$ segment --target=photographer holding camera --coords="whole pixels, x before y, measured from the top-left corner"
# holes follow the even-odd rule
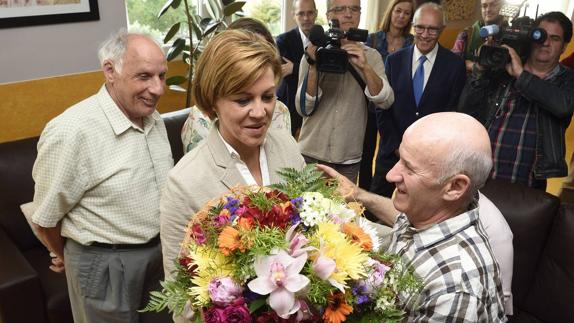
[[[524,64],[514,47],[504,44],[500,46],[507,49],[510,60],[502,70],[486,68],[476,63],[459,101],[459,110],[472,115],[484,124],[488,130],[493,150],[493,166],[491,177],[501,179],[539,189],[546,190],[546,178],[566,176],[567,172],[567,165],[565,161],[565,132],[570,122],[574,108],[574,72],[559,64],[559,59],[572,36],[572,23],[562,12],[551,12],[540,16],[534,21],[533,26],[544,30],[547,35],[544,41],[526,43],[531,47]]]
[[[348,69],[347,60],[343,60],[344,66],[338,72],[324,72],[317,68],[322,62],[317,62],[317,43],[313,44],[313,29],[310,36],[312,43],[306,49],[300,65],[299,82],[296,98],[296,109],[303,119],[299,140],[300,149],[307,163],[319,162],[331,166],[355,183],[360,167],[367,117],[367,100],[382,108],[388,108],[394,100],[394,94],[386,78],[382,58],[377,51],[362,44],[345,38],[340,39],[340,47],[348,56],[348,63],[355,71]],[[329,0],[327,4],[327,17],[330,21],[335,19],[339,21],[340,30],[334,30],[346,34],[350,29],[358,27],[361,9],[359,0]],[[327,53],[331,53],[328,48],[319,47]]]

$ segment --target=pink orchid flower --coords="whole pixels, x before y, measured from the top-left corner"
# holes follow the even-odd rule
[[[316,248],[310,247],[303,247],[309,243],[309,241],[302,233],[294,231],[298,225],[297,223],[289,228],[286,234],[286,240],[289,244],[289,255],[296,258],[309,251]]]
[[[309,284],[309,279],[303,275],[299,274],[308,258],[306,253],[296,258],[289,256],[286,251],[281,250],[275,255],[257,257],[254,263],[255,271],[258,277],[248,283],[249,289],[256,293],[263,295],[270,294],[268,301],[270,307],[281,317],[286,319],[292,314],[298,311],[300,307],[300,303],[295,300],[295,293],[301,290]]]
[[[344,288],[345,286],[334,279],[330,276],[336,271],[336,264],[334,260],[324,255],[323,248],[323,240],[320,243],[319,255],[316,259],[312,265],[312,269],[319,278],[323,280],[328,280],[331,284],[333,286],[337,288],[344,293]]]

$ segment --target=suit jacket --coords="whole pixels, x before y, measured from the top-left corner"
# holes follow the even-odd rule
[[[298,78],[300,62],[304,54],[304,50],[300,32],[298,28],[294,28],[289,31],[279,35],[276,39],[277,46],[281,56],[286,58],[293,62],[293,73],[283,78],[277,90],[278,99],[286,105],[289,109],[291,116],[292,129],[297,129],[301,127],[302,119],[295,110],[295,97],[298,85]]]
[[[420,118],[432,113],[444,111],[452,111],[456,109],[459,97],[465,83],[466,77],[465,65],[461,58],[439,45],[434,65],[417,108],[414,96],[412,82],[412,58],[415,44],[387,56],[385,64],[385,69],[389,83],[394,90],[395,101],[389,110],[376,109],[377,124],[381,137],[377,159],[377,164],[393,163],[397,161],[394,152],[400,145],[404,131],[413,123]]]
[[[211,130],[207,138],[197,147],[183,157],[169,173],[165,187],[160,203],[160,233],[163,256],[163,261],[166,278],[172,277],[171,273],[174,269],[174,262],[180,251],[180,245],[183,240],[186,227],[191,217],[210,200],[220,196],[238,184],[246,184],[236,167],[235,162],[231,157],[215,126]],[[289,167],[300,169],[306,164],[293,137],[283,131],[269,129],[264,146],[266,153],[271,183],[277,183],[281,180],[276,173],[280,168]]]

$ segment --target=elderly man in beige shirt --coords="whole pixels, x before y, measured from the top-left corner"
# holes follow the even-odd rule
[[[120,31],[104,42],[99,52],[99,56],[106,81],[98,93],[73,106],[48,123],[41,136],[38,146],[38,155],[33,171],[35,186],[32,221],[41,240],[56,257],[52,268],[57,271],[65,269],[73,315],[75,322],[139,322],[138,309],[142,308],[149,290],[157,288],[162,275],[162,260],[159,242],[159,199],[167,174],[173,163],[165,125],[156,109],[157,101],[164,91],[166,67],[164,54],[158,45],[148,36]]]

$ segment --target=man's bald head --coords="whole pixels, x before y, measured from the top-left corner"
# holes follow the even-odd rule
[[[405,132],[403,141],[414,137],[418,144],[428,147],[429,158],[434,163],[437,170],[437,182],[442,183],[457,174],[466,174],[471,180],[472,193],[482,186],[488,177],[492,166],[492,154],[489,136],[484,126],[471,116],[465,114],[453,112],[443,112],[428,115],[412,124]]]

